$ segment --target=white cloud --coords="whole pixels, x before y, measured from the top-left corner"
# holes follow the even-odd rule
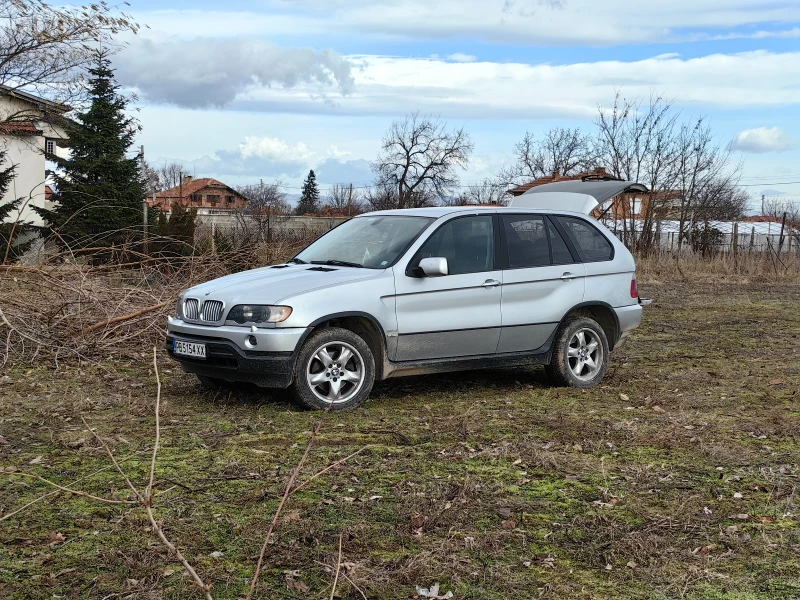
[[[754,129],[750,129],[739,132],[730,143],[731,150],[758,154],[772,152],[785,152],[793,149],[797,147],[797,140],[785,131],[776,126],[771,128],[762,127]]]
[[[477,57],[473,55],[461,53],[454,53],[447,56],[446,58],[451,61],[455,62],[466,63],[475,61]]]
[[[339,114],[403,114],[415,109],[440,113],[447,118],[499,118],[504,119],[562,117],[592,118],[599,103],[608,103],[619,89],[627,96],[648,96],[654,89],[684,104],[701,104],[707,107],[743,108],[799,104],[797,88],[800,83],[800,53],[773,53],[758,51],[731,55],[716,54],[692,59],[664,56],[631,62],[605,61],[559,65],[479,62],[458,64],[443,60],[388,57],[350,57],[361,66],[353,72],[355,81],[352,92],[332,106],[313,105],[299,97],[300,92],[262,88],[251,93],[249,107],[261,106],[263,110],[279,109],[283,106]]]
[[[247,159],[253,157],[278,160],[291,161],[309,161],[315,154],[304,143],[300,142],[292,146],[283,141],[276,138],[247,136],[244,141],[239,146],[239,150],[242,158]]]
[[[340,159],[345,158],[353,154],[351,153],[353,152],[340,150],[337,146],[331,145],[328,150],[328,156],[336,159]]]
[[[126,49],[113,59],[118,79],[123,86],[135,87],[146,100],[195,108],[225,105],[252,87],[273,86],[289,89],[302,87],[305,95],[312,95],[317,101],[331,91],[347,93],[353,82],[351,71],[353,65],[331,50],[320,51],[308,48],[284,48],[264,40],[243,38],[235,39],[200,38],[189,40],[166,39],[158,34],[133,38]]]
[[[535,45],[570,45],[574,44],[607,45],[705,39],[716,36],[751,37],[753,26],[796,25],[800,20],[800,4],[794,0],[773,0],[766,4],[750,0],[704,0],[699,7],[697,0],[653,0],[637,3],[635,10],[631,10],[630,0],[438,0],[434,2],[427,0],[267,0],[262,4],[269,13],[262,12],[157,11],[137,13],[139,20],[156,29],[163,29],[188,35],[209,37],[282,35],[290,31],[322,37],[331,34],[331,22],[336,24],[336,33],[353,32],[372,38],[392,36],[413,39],[471,38],[492,43],[517,43]],[[764,31],[759,34],[765,37],[781,36],[780,32]]]

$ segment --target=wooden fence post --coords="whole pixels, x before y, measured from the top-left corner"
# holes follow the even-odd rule
[[[738,248],[738,222],[734,222],[733,226],[732,237],[732,250],[733,254],[734,272],[737,268]]]

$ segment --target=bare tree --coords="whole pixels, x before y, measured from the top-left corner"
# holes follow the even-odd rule
[[[764,200],[763,216],[771,217],[778,219],[782,219],[784,214],[786,214],[786,222],[796,227],[800,227],[800,202],[783,200],[778,196],[774,196]]]
[[[325,199],[325,205],[330,212],[348,216],[356,215],[363,211],[359,190],[354,188],[352,184],[335,184],[330,190],[329,194]]]
[[[263,181],[257,184],[250,184],[237,187],[236,191],[242,195],[248,202],[248,212],[257,213],[265,212],[268,210],[274,215],[285,215],[291,213],[291,208],[289,204],[286,200],[286,194],[283,190],[283,186],[282,182],[278,181],[266,184]]]
[[[95,50],[99,46],[110,52],[121,46],[116,36],[123,32],[137,32],[140,26],[127,14],[117,12],[117,6],[101,2],[84,6],[52,6],[40,0],[1,0],[0,5],[0,96],[21,90],[34,93],[58,103],[79,103],[86,97],[85,72],[84,66],[92,62]],[[8,120],[31,118],[29,114],[17,113],[4,117]]]
[[[396,189],[396,208],[405,208],[421,206],[431,203],[433,199],[446,197],[460,183],[455,169],[466,167],[474,147],[465,129],[449,130],[446,123],[437,117],[421,115],[416,111],[401,121],[393,122],[382,143],[382,150],[373,166],[379,187],[390,186]]]
[[[470,185],[463,189],[458,196],[449,201],[445,201],[444,204],[457,206],[487,204],[505,205],[508,201],[507,190],[507,185],[496,179],[485,178],[481,183]]]
[[[618,93],[610,109],[600,108],[597,122],[596,162],[617,178],[645,184],[652,192],[643,203],[639,213],[622,205],[623,240],[631,248],[644,253],[655,247],[658,220],[677,217],[681,234],[691,230],[696,219],[708,220],[724,218],[733,213],[741,198],[736,189],[739,167],[730,165],[729,153],[722,149],[703,117],[681,123],[679,112],[673,109],[673,103],[654,93],[647,102],[641,99],[627,100]],[[684,236],[679,234],[679,248]]]
[[[515,163],[501,170],[498,179],[508,185],[516,185],[556,173],[569,176],[591,169],[595,163],[595,151],[591,135],[582,133],[580,129],[553,128],[548,131],[541,140],[537,140],[532,133],[526,132],[523,140],[514,147]]]
[[[156,169],[158,180],[159,191],[167,190],[180,185],[185,172],[186,172],[186,167],[177,161],[173,161],[168,163],[166,162],[161,166]]]

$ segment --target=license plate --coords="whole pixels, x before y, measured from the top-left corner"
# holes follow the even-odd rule
[[[206,359],[206,346],[205,344],[174,340],[173,345],[173,350],[176,355],[180,355],[197,358]]]

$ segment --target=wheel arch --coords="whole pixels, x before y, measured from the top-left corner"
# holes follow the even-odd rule
[[[572,307],[565,315],[559,324],[557,331],[561,328],[568,318],[575,316],[584,316],[593,319],[600,325],[604,332],[608,341],[609,349],[613,350],[621,336],[619,319],[616,312],[610,304],[599,301],[591,301],[578,304]]]
[[[298,352],[309,336],[323,328],[330,327],[338,327],[349,330],[362,337],[372,351],[375,363],[375,380],[383,379],[385,367],[387,360],[387,335],[376,318],[368,313],[355,311],[335,313],[318,318],[309,325],[306,331],[297,344]]]

